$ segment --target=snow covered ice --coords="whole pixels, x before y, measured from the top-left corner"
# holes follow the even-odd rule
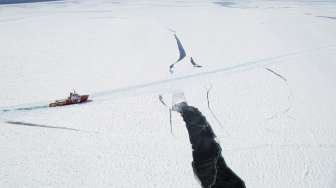
[[[175,1],[127,0],[120,1],[106,0],[73,0],[7,4],[9,1],[0,1],[0,144],[0,181],[0,187],[160,187],[165,188],[176,187],[191,188],[200,187],[193,174],[191,164],[192,159],[189,141],[183,120],[177,112],[172,113],[173,135],[170,131],[168,110],[158,100],[159,93],[168,98],[171,92],[183,90],[189,104],[200,109],[212,126],[217,136],[226,162],[246,182],[246,187],[285,188],[333,188],[336,181],[336,128],[335,123],[336,97],[336,1],[299,0],[287,1],[220,1],[196,0]],[[74,89],[83,94],[90,94],[92,102],[59,108],[47,108],[48,103],[56,99],[63,98]],[[174,66],[174,74],[169,73],[169,66],[179,58],[174,32],[181,41],[187,56]],[[208,109],[207,90],[211,86],[208,98],[212,109],[222,126],[217,121]],[[194,68],[190,63],[190,56],[203,68]]]

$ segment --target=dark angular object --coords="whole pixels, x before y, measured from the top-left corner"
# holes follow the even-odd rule
[[[191,57],[190,60],[191,64],[195,67],[198,68],[202,68],[202,66],[195,63],[194,59]]]
[[[226,164],[221,154],[221,148],[219,144],[215,141],[215,135],[210,125],[202,114],[197,108],[187,105],[182,105],[179,111],[185,121],[193,151],[192,150],[193,159],[192,166],[195,174],[200,181],[203,188],[246,188],[244,181],[229,168]]]

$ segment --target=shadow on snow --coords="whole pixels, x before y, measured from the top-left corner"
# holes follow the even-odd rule
[[[61,0],[0,0],[0,5],[3,4],[14,4],[29,3],[43,2],[58,1],[63,1]]]

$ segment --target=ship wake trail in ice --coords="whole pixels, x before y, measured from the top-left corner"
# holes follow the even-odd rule
[[[299,50],[284,54],[276,56],[261,59],[253,61],[250,61],[229,66],[226,66],[213,69],[208,69],[201,72],[179,76],[168,79],[159,80],[147,83],[121,88],[99,92],[94,93],[91,95],[93,101],[104,100],[111,98],[122,97],[126,95],[137,95],[145,93],[155,93],[172,92],[184,87],[186,85],[190,85],[191,81],[195,79],[199,81],[201,77],[202,78],[217,74],[224,74],[264,67],[268,65],[277,64],[283,63],[285,59],[292,57],[299,56],[310,53],[315,53],[321,50],[324,50],[330,48],[335,48],[336,45],[330,45],[326,46],[322,46],[308,49]],[[18,105],[10,107],[0,107],[0,116],[5,113],[10,112],[29,111],[48,108],[47,102],[38,102],[40,103],[26,104]],[[287,79],[281,75],[269,69],[265,69],[268,71],[276,75],[280,78],[286,82]]]
[[[17,111],[28,111],[42,109],[50,107],[47,105],[43,105],[39,103],[40,104],[35,103],[37,104],[27,104],[12,106],[8,107],[0,108],[0,113],[14,112]]]
[[[265,58],[253,61],[250,61],[243,63],[210,69],[205,69],[201,72],[173,77],[169,79],[158,80],[147,83],[109,90],[95,93],[91,95],[94,101],[101,100],[106,100],[104,98],[111,98],[122,97],[128,95],[132,96],[147,93],[155,93],[162,94],[164,91],[169,93],[180,89],[186,86],[190,85],[191,81],[195,80],[199,81],[203,78],[207,78],[212,75],[219,74],[226,74],[236,72],[249,70],[259,68],[263,68],[268,65],[284,63],[287,58],[293,58],[291,57],[301,56],[309,53],[313,53],[330,48],[335,48],[336,45],[329,45],[327,46],[323,46],[307,49],[299,50],[280,55]],[[286,80],[286,78],[278,74],[279,77]],[[277,74],[273,71],[269,70],[267,71]]]
[[[32,104],[28,105],[27,104],[23,105],[19,105],[10,107],[1,108],[3,109],[0,108],[0,112],[4,113],[18,111],[29,111],[41,109],[47,108],[49,107],[48,105]]]

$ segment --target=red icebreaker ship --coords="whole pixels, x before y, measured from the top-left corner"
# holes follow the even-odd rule
[[[90,95],[78,95],[78,94],[74,92],[75,93],[70,93],[70,97],[66,98],[68,99],[56,100],[56,101],[49,104],[49,107],[54,107],[68,105],[82,103],[87,101],[89,96]]]

